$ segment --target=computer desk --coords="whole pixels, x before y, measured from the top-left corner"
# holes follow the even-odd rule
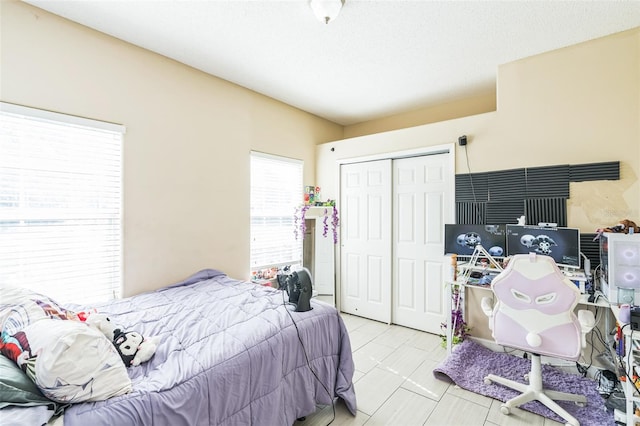
[[[481,311],[482,307],[477,304],[466,303],[466,292],[468,288],[478,289],[480,291],[487,292],[487,296],[492,295],[491,285],[480,285],[464,283],[462,280],[452,281],[448,280],[445,284],[446,289],[445,294],[446,301],[445,306],[446,320],[446,344],[447,354],[451,354],[452,348],[452,333],[454,329],[451,312],[453,308],[452,304],[453,286],[459,286],[461,295],[463,318],[467,317],[466,310],[478,309]],[[605,335],[609,337],[609,331],[613,329],[614,323],[610,314],[611,306],[609,302],[606,298],[599,290],[594,293],[594,301],[589,302],[589,294],[582,294],[578,303],[578,307],[583,306],[590,306],[596,309],[606,309],[603,313],[605,319],[604,326]],[[488,328],[488,317],[486,323]]]
[[[600,316],[596,315],[596,318],[604,318],[604,323],[600,325],[601,319],[597,320],[596,327],[599,328],[605,342],[606,348],[599,348],[598,353],[604,350],[611,351],[614,361],[615,374],[618,374],[618,364],[613,353],[614,341],[613,331],[616,324],[622,324],[619,318],[619,307],[615,304],[610,304],[605,295],[598,290],[594,294],[593,301],[589,301],[589,294],[582,294],[577,305],[577,309],[593,308],[600,311]],[[446,282],[447,291],[445,312],[449,312],[446,323],[446,338],[447,354],[451,354],[453,348],[452,341],[452,334],[453,328],[451,312],[452,308],[452,287],[456,285],[460,286],[461,298],[463,305],[463,318],[467,317],[466,310],[478,309],[483,311],[479,303],[467,303],[466,293],[469,288],[477,289],[488,296],[493,294],[490,285],[464,284],[461,279],[454,282],[450,281]],[[624,357],[628,360],[633,359],[634,363],[628,361],[624,367],[628,377],[640,376],[640,367],[634,371],[635,359],[631,351],[637,351],[640,360],[640,330],[631,330],[629,326],[623,326],[622,330],[624,338]],[[626,415],[624,420],[628,426],[633,426],[640,422],[640,417],[634,415],[635,411],[634,404],[640,406],[640,394],[634,384],[629,379],[622,384],[626,400]],[[592,366],[599,369],[608,369],[609,367],[595,361]],[[487,340],[489,346],[497,344],[493,341]],[[595,347],[592,342],[591,350],[596,351]],[[488,328],[489,318],[486,322]]]

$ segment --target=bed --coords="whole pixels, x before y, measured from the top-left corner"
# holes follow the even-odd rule
[[[91,308],[108,315],[113,322],[148,337],[157,335],[160,340],[156,351],[150,360],[138,366],[125,368],[131,387],[108,399],[70,404],[64,410],[64,426],[161,424],[182,425],[292,425],[295,420],[314,412],[317,404],[328,405],[340,397],[352,414],[356,414],[356,399],[352,381],[354,370],[349,335],[336,308],[315,299],[311,301],[312,311],[294,312],[292,306],[285,304],[286,294],[279,290],[233,279],[220,271],[208,269],[196,273],[183,281],[159,290],[90,307],[64,306],[74,312]]]

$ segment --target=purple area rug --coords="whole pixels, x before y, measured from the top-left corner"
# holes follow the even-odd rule
[[[435,377],[441,380],[454,383],[464,389],[496,399],[504,402],[518,395],[517,391],[495,383],[488,385],[484,383],[484,377],[489,373],[525,383],[524,376],[530,370],[530,360],[505,353],[494,352],[473,341],[466,340],[454,348],[454,352],[433,371]],[[606,411],[605,401],[597,391],[597,384],[594,380],[565,372],[551,366],[543,365],[543,386],[549,389],[586,395],[587,401],[586,407],[581,407],[572,402],[559,401],[558,403],[579,421],[582,426],[602,426],[615,425],[613,414]],[[531,401],[519,407],[520,408],[549,418],[559,422],[566,423],[559,416],[538,401]]]

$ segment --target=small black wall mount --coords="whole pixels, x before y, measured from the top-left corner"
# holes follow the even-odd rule
[[[465,146],[467,143],[467,136],[465,135],[463,135],[458,138],[459,147],[460,146]]]

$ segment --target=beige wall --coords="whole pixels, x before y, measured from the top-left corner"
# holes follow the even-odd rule
[[[471,172],[563,164],[576,164],[609,161],[621,161],[621,180],[572,183],[569,204],[569,225],[580,228],[584,232],[594,232],[596,228],[617,223],[620,219],[631,218],[640,224],[640,119],[640,27],[633,30],[535,56],[501,66],[498,71],[497,94],[497,111],[404,129],[321,144],[317,148],[317,183],[330,198],[338,197],[338,159],[349,158],[456,142],[456,174],[468,173],[465,149],[457,146],[458,136],[467,134],[469,142],[466,148]]]
[[[640,28],[633,30],[540,55],[502,66],[499,71],[498,92],[498,114],[500,125],[493,141],[487,141],[487,148],[502,151],[509,159],[509,167],[528,165],[551,164],[550,159],[557,159],[556,164],[607,161],[621,161],[621,181],[572,183],[569,204],[569,224],[591,232],[604,225],[614,224],[621,219],[630,218],[640,223],[640,126],[638,116],[640,109]]]
[[[123,124],[127,129],[124,144],[124,294],[129,295],[175,282],[202,268],[213,267],[239,278],[249,277],[249,151],[257,150],[305,160],[305,182],[313,182],[315,174],[315,144],[342,138],[342,127],[199,71],[17,1],[2,0],[0,4],[0,101]]]
[[[448,102],[433,106],[416,109],[403,113],[344,127],[344,138],[350,138],[395,130],[475,115],[496,110],[496,91],[494,86],[491,91],[462,99]]]

